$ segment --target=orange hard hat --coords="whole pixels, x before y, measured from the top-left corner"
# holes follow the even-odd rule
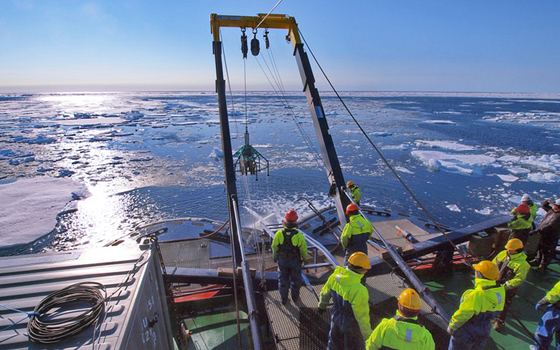
[[[291,222],[295,222],[299,219],[298,218],[297,214],[295,210],[289,210],[285,216],[286,221]]]
[[[353,203],[352,203],[348,205],[346,209],[346,214],[348,214],[353,211],[358,211],[359,209],[359,207]]]

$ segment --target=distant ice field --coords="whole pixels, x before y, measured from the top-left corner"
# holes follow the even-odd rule
[[[140,93],[20,94],[0,94],[0,188],[10,182],[12,197],[19,178],[69,178],[90,192],[90,198],[76,200],[77,211],[67,212],[67,202],[56,203],[64,213],[58,221],[55,241],[42,249],[61,250],[101,245],[111,239],[128,234],[138,226],[156,220],[189,216],[225,220],[227,214],[217,97],[213,92],[144,92]],[[465,226],[510,211],[525,192],[537,201],[560,197],[560,95],[428,93],[346,93],[342,94],[345,102],[368,135],[432,215],[442,223],[456,227]],[[259,217],[271,222],[279,222],[286,210],[294,208],[304,214],[309,210],[305,197],[319,207],[329,205],[327,176],[318,157],[320,152],[304,95],[298,91],[281,97],[271,92],[251,92],[246,98],[238,92],[227,98],[234,152],[242,145],[246,126],[252,143],[270,162],[270,177],[259,173],[259,178],[238,176],[237,181],[245,225],[249,226]],[[333,94],[322,93],[323,106],[346,180],[353,180],[361,189],[364,203],[422,216],[416,205],[386,167]],[[0,212],[9,213],[11,202],[1,201]],[[29,217],[46,212],[46,208],[35,206]],[[46,188],[36,188],[37,197],[45,196]],[[54,229],[52,223],[42,229],[45,235]],[[0,235],[7,231],[0,223]]]

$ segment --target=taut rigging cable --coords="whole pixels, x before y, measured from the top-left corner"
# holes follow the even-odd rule
[[[292,107],[289,103],[279,74],[278,73],[278,78],[275,78],[273,71],[268,65],[265,59],[263,57],[263,61],[265,64],[277,86],[275,86],[271,80],[263,67],[257,58],[255,57],[256,60],[263,73],[267,79],[273,90],[288,109],[290,116],[294,122],[304,141],[313,156],[313,158],[317,163],[320,169],[326,167],[323,160],[319,155],[318,151],[313,147],[311,140],[301,125],[297,122],[295,114]],[[272,58],[271,64],[277,72],[278,71],[274,60]]]
[[[230,81],[228,68],[225,51],[225,48],[223,44],[223,40],[220,32],[220,39],[222,43],[222,52],[224,59],[224,64],[226,73],[226,77],[228,84],[228,86],[230,97],[232,111],[232,115],[236,116],[235,115],[235,106],[234,104],[232,91]],[[235,120],[236,134],[239,134],[238,129],[237,120]]]

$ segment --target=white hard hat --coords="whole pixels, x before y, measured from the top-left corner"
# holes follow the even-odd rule
[[[530,195],[526,194],[524,194],[522,198],[522,201],[532,201],[532,199]]]
[[[560,199],[558,199],[554,202],[556,203],[552,203],[555,205],[560,207]]]

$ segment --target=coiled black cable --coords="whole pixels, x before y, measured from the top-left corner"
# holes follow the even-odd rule
[[[74,284],[52,293],[43,299],[35,308],[34,312],[31,316],[27,327],[29,339],[33,342],[47,344],[58,342],[68,337],[81,332],[97,321],[105,309],[105,301],[107,297],[105,286],[103,284],[95,282],[84,282]],[[63,315],[68,312],[68,303],[83,302],[91,304],[91,307],[75,317],[67,318]]]

